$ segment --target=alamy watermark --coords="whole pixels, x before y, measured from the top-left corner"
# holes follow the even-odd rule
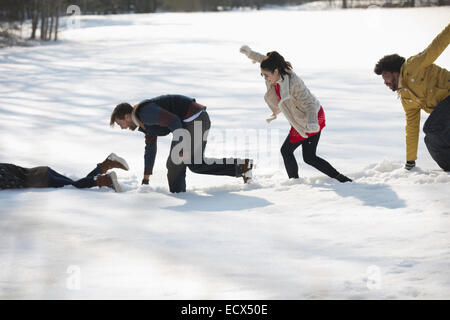
[[[170,159],[175,164],[183,163],[187,165],[194,164],[233,164],[236,158],[238,164],[244,163],[244,159],[251,159],[261,165],[278,166],[281,158],[280,147],[287,133],[282,133],[277,129],[233,129],[205,131],[202,130],[202,122],[195,121],[193,130],[182,129],[178,129],[173,132],[173,142],[170,153]]]
[[[77,5],[69,5],[66,10],[66,14],[70,16],[67,19],[67,29],[79,29],[81,25],[80,21],[81,11],[80,7]]]
[[[81,268],[76,265],[72,265],[67,268],[66,273],[70,275],[66,278],[66,288],[69,290],[80,290],[81,288]]]
[[[375,265],[370,265],[366,270],[367,280],[366,284],[368,289],[371,290],[377,290],[381,289],[382,280],[380,267],[379,267]]]

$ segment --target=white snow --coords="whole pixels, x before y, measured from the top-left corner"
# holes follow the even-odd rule
[[[67,29],[60,35],[63,41],[29,48],[8,48],[0,50],[0,161],[29,167],[46,165],[73,178],[81,178],[112,151],[128,160],[130,172],[116,170],[125,192],[119,195],[108,189],[78,190],[74,188],[0,191],[0,299],[34,298],[256,299],[450,299],[450,176],[438,168],[427,152],[421,132],[417,165],[411,172],[404,171],[404,113],[399,100],[372,71],[375,64],[384,54],[398,53],[407,57],[421,52],[448,23],[450,7],[410,9],[324,10],[273,10],[208,13],[170,13],[81,17],[81,28]],[[188,172],[188,193],[175,195],[168,192],[165,164],[171,137],[160,138],[155,169],[149,186],[140,186],[143,170],[144,135],[109,127],[109,115],[116,104],[125,101],[133,103],[165,93],[185,94],[208,106],[212,126],[206,154],[212,156],[252,156],[257,164],[253,183],[245,186],[240,179],[196,175]],[[264,120],[270,111],[263,101],[265,89],[258,67],[238,52],[243,43],[263,53],[276,49],[287,58],[324,107],[327,121],[317,153],[356,181],[342,185],[303,163],[300,149],[296,152],[301,178],[296,181],[288,180],[278,151],[290,127],[282,116],[268,125]],[[448,68],[450,56],[448,49],[435,63]],[[235,136],[248,137],[243,143],[230,142]]]

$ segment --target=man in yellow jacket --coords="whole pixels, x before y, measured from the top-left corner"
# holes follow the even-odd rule
[[[405,168],[409,170],[414,167],[417,154],[420,125],[420,114],[422,110],[430,114],[424,125],[425,143],[430,154],[440,167],[446,171],[450,171],[450,72],[438,66],[433,63],[447,47],[450,42],[450,23],[432,42],[424,51],[406,60],[397,54],[386,56],[379,60],[374,69],[375,73],[382,76],[384,82],[391,90],[396,91],[401,99],[406,116],[406,163]]]

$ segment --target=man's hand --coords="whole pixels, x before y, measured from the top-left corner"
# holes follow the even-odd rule
[[[404,168],[407,170],[411,170],[414,166],[415,168],[416,163],[415,165],[415,161],[407,161]]]

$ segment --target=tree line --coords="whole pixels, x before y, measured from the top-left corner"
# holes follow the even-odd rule
[[[66,0],[0,0],[0,22],[5,29],[9,27],[15,27],[14,23],[22,23],[27,20],[31,20],[31,39],[36,39],[36,32],[39,26],[41,40],[48,41],[52,39],[57,40],[59,24],[59,18],[62,14]]]
[[[107,14],[130,13],[152,13],[159,10],[166,11],[207,11],[228,10],[243,7],[249,7],[259,9],[265,5],[275,5],[298,4],[308,2],[313,0],[0,0],[0,30],[12,25],[26,21],[31,21],[31,31],[30,38],[36,40],[37,30],[39,30],[40,39],[44,41],[57,40],[58,36],[59,22],[59,18],[68,14],[67,9],[72,5],[77,5],[80,9],[82,14]],[[450,5],[450,0],[372,0],[374,4],[385,6],[416,6],[416,2],[421,4],[438,5]],[[342,0],[342,8],[349,8],[358,6],[358,3],[371,3],[371,0]]]

